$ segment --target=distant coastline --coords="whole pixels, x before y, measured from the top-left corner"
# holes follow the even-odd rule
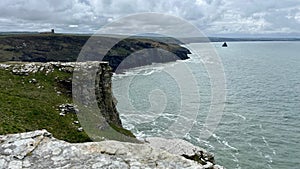
[[[188,54],[192,53],[189,50],[179,45],[181,42],[176,39],[167,37],[163,37],[163,39],[156,39],[144,37],[143,38],[132,36],[133,37],[113,36],[110,35],[106,36],[101,35],[92,37],[92,44],[89,40],[91,36],[80,34],[65,34],[55,33],[53,29],[53,32],[44,32],[32,34],[31,33],[17,34],[3,34],[0,37],[0,56],[1,54],[0,62],[14,61],[33,62],[47,62],[56,61],[64,62],[87,61],[99,61],[99,59],[109,62],[109,64],[114,72],[118,67],[118,70],[148,65],[155,63],[163,63],[172,61],[189,59]],[[87,44],[92,50],[81,53],[82,49]],[[140,53],[133,55],[132,54],[145,49],[151,50],[151,52]],[[85,58],[78,58],[79,55],[84,55]],[[106,49],[109,44],[113,45],[107,49]],[[116,42],[116,44],[111,44],[112,42]],[[161,49],[159,50],[155,50],[153,49]],[[133,57],[127,57],[132,55]]]
[[[178,41],[180,40],[176,40],[175,41],[176,37],[168,37],[148,34],[144,36],[134,36],[132,37],[139,38],[144,38],[156,40],[164,42],[170,42],[178,44],[179,43],[192,43],[213,42],[222,42],[226,41],[228,42],[232,42],[237,41],[235,42],[246,41],[300,41],[300,37],[290,37],[292,36],[287,37],[281,36],[283,37],[266,37],[262,36],[258,37],[229,37],[231,36],[225,37],[214,36],[202,37],[196,37],[180,38],[180,39],[185,41],[183,42]],[[11,32],[0,32],[0,37],[2,36],[25,35],[38,35],[42,33],[43,32],[33,31],[34,32],[26,31],[13,31]],[[73,33],[69,32],[71,33],[55,33],[55,35],[65,35],[84,36],[91,36],[94,34],[90,33]],[[120,35],[110,35],[113,37],[123,37]],[[128,35],[124,35],[125,38]]]

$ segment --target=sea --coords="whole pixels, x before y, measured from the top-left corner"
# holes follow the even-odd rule
[[[201,43],[193,43],[184,45],[192,51],[188,60],[165,63],[156,63],[151,65],[130,69],[121,74],[114,74],[112,83],[114,96],[118,102],[117,107],[121,117],[124,127],[132,131],[138,138],[153,137],[181,138],[206,149],[214,154],[217,163],[224,166],[228,169],[300,169],[300,42],[292,41],[252,41],[250,42],[227,42],[228,48],[221,47],[223,42]],[[209,118],[213,121],[213,125],[208,125]],[[220,108],[214,110],[214,106]]]

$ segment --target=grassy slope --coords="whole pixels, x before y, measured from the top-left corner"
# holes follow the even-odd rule
[[[79,53],[82,47],[85,43],[88,40],[89,36],[62,35],[58,34],[53,35],[49,34],[30,34],[26,35],[14,35],[0,36],[0,61],[10,61],[14,60],[19,61],[59,61],[57,60],[64,61],[76,61]]]
[[[36,62],[59,61],[69,62],[70,61],[76,61],[81,49],[85,44],[90,37],[86,35],[82,35],[50,34],[30,34],[26,35],[14,35],[0,36],[0,61],[21,61]],[[90,44],[95,50],[93,50],[93,57],[103,56],[106,54],[106,59],[107,61],[119,59],[116,57],[124,58],[133,53],[139,50],[149,48],[159,48],[170,51],[175,53],[180,57],[184,56],[187,51],[188,50],[176,44],[170,43],[171,40],[166,38],[167,43],[165,43],[163,38],[159,40],[146,38],[133,38],[123,39],[108,37],[102,37],[98,36],[97,38],[93,37],[98,42]],[[100,43],[104,46],[116,40],[121,40],[107,54],[100,49],[99,49],[98,43]],[[92,60],[99,60],[94,58],[89,58]]]
[[[87,135],[83,132],[77,132],[78,125],[73,124],[73,120],[77,120],[77,116],[74,114],[68,114],[64,117],[59,115],[59,110],[57,110],[59,105],[65,103],[72,103],[71,97],[64,94],[59,95],[56,90],[63,91],[63,89],[59,89],[57,82],[55,80],[55,76],[61,79],[71,77],[70,73],[63,72],[56,70],[46,76],[44,72],[40,72],[26,76],[13,75],[11,71],[0,69],[0,134],[15,133],[35,130],[40,129],[46,129],[50,132],[57,138],[71,142],[78,142],[91,141]],[[35,77],[37,81],[36,85],[28,82]],[[44,88],[38,88],[38,86],[44,86]]]

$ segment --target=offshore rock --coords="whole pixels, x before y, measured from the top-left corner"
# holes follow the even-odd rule
[[[50,133],[45,130],[38,130],[32,132],[0,136],[0,168],[4,169],[11,168],[21,169],[22,168],[38,169],[43,168],[72,168],[76,169],[87,168],[92,168],[131,169],[146,168],[150,169],[154,168],[161,169],[203,169],[207,166],[185,158],[179,155],[165,151],[153,145],[150,139],[150,144],[146,143],[143,144],[129,143],[114,141],[91,142],[87,143],[70,143],[56,139]],[[215,168],[220,166],[215,167],[211,164],[208,168]],[[182,144],[186,144],[183,141]]]

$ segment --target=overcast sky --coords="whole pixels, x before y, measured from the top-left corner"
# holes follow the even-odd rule
[[[159,12],[178,16],[195,25],[206,34],[211,35],[231,35],[238,34],[243,35],[260,34],[271,35],[269,34],[286,35],[300,35],[300,0],[0,0],[0,31],[47,31],[51,28],[55,28],[57,32],[70,32],[93,33],[104,25],[127,15],[143,12]]]

